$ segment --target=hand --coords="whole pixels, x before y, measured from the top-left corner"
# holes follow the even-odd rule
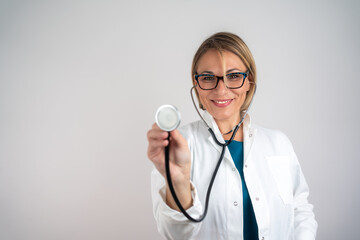
[[[153,124],[152,129],[148,131],[147,135],[149,144],[147,153],[148,157],[154,164],[157,169],[166,180],[165,165],[165,153],[164,148],[169,144],[168,137],[170,133],[170,150],[169,157],[170,173],[174,188],[178,198],[185,210],[192,206],[192,202],[190,180],[190,176],[191,160],[190,153],[186,139],[182,136],[178,130],[175,130],[169,133],[162,130],[155,124]],[[166,202],[170,208],[180,211],[176,204],[170,193],[169,187],[167,184],[166,191]]]
[[[190,153],[186,139],[182,136],[178,130],[173,130],[175,131],[170,132],[170,155],[169,153],[171,175],[174,186],[175,185],[189,184],[190,178],[190,172],[191,162]],[[164,149],[169,143],[167,138],[169,133],[162,130],[155,124],[153,124],[152,129],[148,130],[147,136],[149,144],[147,153],[148,157],[153,163],[159,172],[166,178],[165,169],[165,158]]]

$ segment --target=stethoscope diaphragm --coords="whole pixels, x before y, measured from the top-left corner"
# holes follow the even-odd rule
[[[179,112],[175,106],[171,105],[163,105],[161,106],[160,106],[156,113],[155,118],[155,120],[157,124],[162,130],[167,131],[169,132],[174,130],[180,125],[181,117]]]

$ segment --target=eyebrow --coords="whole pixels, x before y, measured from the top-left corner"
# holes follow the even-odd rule
[[[242,72],[242,70],[235,68],[231,69],[230,69],[225,72],[228,73],[234,71]]]
[[[234,69],[230,69],[225,72],[228,73],[235,71],[242,72],[241,70],[237,68],[232,68]],[[209,71],[207,70],[202,72],[198,75],[203,74],[209,74],[213,75],[215,74],[211,71]]]
[[[214,73],[210,71],[204,71],[202,72],[198,75],[203,74],[210,74],[214,75]]]

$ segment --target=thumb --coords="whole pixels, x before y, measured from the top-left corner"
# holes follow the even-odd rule
[[[187,149],[188,145],[186,139],[184,138],[178,130],[174,130],[170,132],[171,142],[177,146],[181,148],[186,147]]]

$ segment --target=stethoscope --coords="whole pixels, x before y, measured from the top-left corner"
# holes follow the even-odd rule
[[[216,137],[214,132],[201,115],[199,110],[195,102],[193,95],[193,90],[196,88],[197,84],[190,89],[190,93],[193,104],[198,114],[207,127],[213,139],[218,145],[222,147],[221,153],[219,159],[217,163],[208,187],[205,202],[205,208],[203,214],[197,219],[190,216],[183,207],[180,202],[176,194],[171,180],[169,159],[170,143],[165,148],[165,168],[166,176],[169,188],[173,198],[176,204],[180,210],[190,221],[195,222],[199,222],[203,221],[207,214],[209,201],[211,190],[219,168],[223,159],[225,152],[226,148],[233,140],[239,128],[243,122],[253,102],[254,96],[256,92],[257,87],[255,83],[250,83],[255,85],[254,93],[247,110],[243,111],[244,113],[240,121],[228,134],[232,132],[230,139],[224,143],[221,143]],[[175,106],[171,105],[162,105],[157,111],[155,116],[155,120],[160,129],[164,130],[169,132],[174,130],[180,125],[181,117],[180,113]],[[167,138],[170,142],[170,133]]]

